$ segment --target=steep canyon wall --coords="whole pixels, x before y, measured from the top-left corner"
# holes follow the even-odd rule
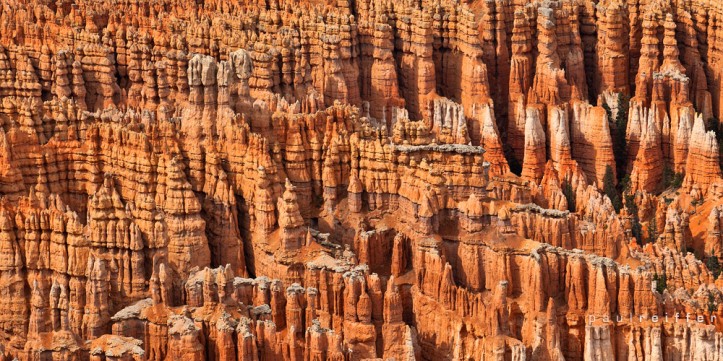
[[[0,7],[0,360],[298,361],[407,360],[723,360],[723,282],[719,261],[723,255],[723,178],[720,153],[723,136],[723,3],[717,0],[326,0],[178,1],[4,0]]]

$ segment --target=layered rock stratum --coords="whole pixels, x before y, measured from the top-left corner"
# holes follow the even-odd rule
[[[0,360],[127,361],[586,360],[723,360],[723,177],[720,164],[723,133],[723,2],[716,0],[255,0],[251,1],[3,0],[0,7]]]

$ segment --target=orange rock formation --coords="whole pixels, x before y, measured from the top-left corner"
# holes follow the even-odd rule
[[[723,119],[723,3],[716,0],[458,0],[420,1],[348,0],[158,1],[6,0],[0,8],[0,361],[61,360],[121,361],[406,360],[719,360],[723,354],[723,197],[721,154]]]

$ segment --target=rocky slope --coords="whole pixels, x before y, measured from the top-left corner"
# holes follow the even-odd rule
[[[421,0],[336,0],[174,1],[8,0],[0,8],[0,361],[60,360],[245,361],[280,360],[723,360],[723,281],[719,259],[723,257],[723,181],[720,144],[723,137],[723,3],[717,0]]]

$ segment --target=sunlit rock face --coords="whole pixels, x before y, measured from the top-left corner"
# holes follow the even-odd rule
[[[0,8],[0,360],[116,361],[597,360],[723,360],[723,294],[719,257],[723,257],[723,178],[720,153],[723,136],[723,3],[717,0],[421,0],[88,1],[5,0]]]

